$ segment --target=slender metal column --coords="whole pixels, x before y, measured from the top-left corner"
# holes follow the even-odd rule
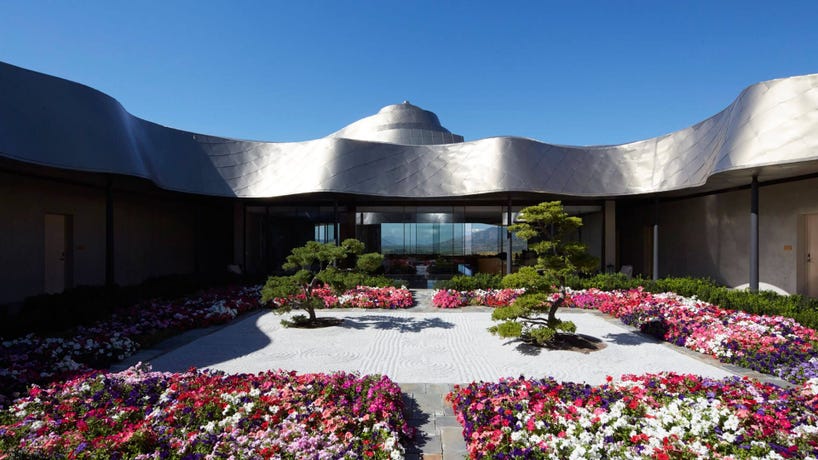
[[[507,267],[505,272],[508,274],[512,273],[512,234],[510,230],[508,230],[508,226],[512,225],[512,202],[509,196],[507,207],[507,216],[506,220],[507,226],[507,240],[506,263]]]
[[[659,200],[655,198],[654,205],[654,213],[653,236],[652,272],[652,280],[658,280],[659,276]]]
[[[105,233],[105,283],[106,287],[113,287],[115,283],[115,266],[114,251],[115,247],[114,238],[114,207],[112,189],[112,179],[108,176],[106,187],[106,210]]]
[[[750,264],[749,271],[749,290],[753,292],[758,292],[759,288],[759,196],[759,188],[757,176],[753,176],[751,186],[751,204],[750,227],[750,248],[749,260]]]

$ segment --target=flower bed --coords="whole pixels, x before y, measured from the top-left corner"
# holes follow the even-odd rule
[[[432,301],[433,306],[440,308],[458,308],[470,305],[483,305],[493,307],[503,306],[508,305],[525,292],[525,289],[480,289],[468,291],[460,291],[448,289],[442,290],[436,290],[433,296]]]
[[[0,413],[0,451],[14,458],[206,458],[366,458],[385,459],[404,458],[401,441],[411,436],[412,430],[405,421],[399,387],[387,378],[379,376],[357,376],[343,373],[298,375],[281,371],[249,375],[227,375],[215,372],[157,373],[143,365],[122,372],[85,376],[44,388],[32,387],[27,397],[17,400],[7,411]]]
[[[697,458],[815,458],[818,454],[818,378],[798,387],[787,389],[739,378],[719,380],[670,373],[666,374],[636,376],[630,375],[597,387],[553,380],[504,379],[496,383],[473,383],[464,387],[457,386],[446,398],[452,405],[458,421],[462,424],[470,458],[508,459],[513,458],[627,458],[642,459]]]
[[[579,308],[592,308],[619,318],[625,323],[680,346],[711,355],[724,362],[736,364],[780,377],[796,384],[818,376],[818,336],[815,330],[802,326],[789,317],[757,315],[740,311],[728,310],[691,298],[687,298],[670,293],[652,294],[640,289],[607,292],[591,289],[586,291],[575,291],[569,294],[571,304]]]
[[[359,286],[354,289],[347,291],[342,295],[337,297],[337,304],[327,304],[327,308],[377,308],[394,309],[409,308],[414,305],[414,300],[410,290],[404,287],[399,288],[393,287],[373,287]]]
[[[410,290],[404,287],[399,288],[393,287],[375,287],[359,286],[354,289],[347,291],[341,295],[337,295],[329,288],[325,287],[313,288],[313,295],[321,297],[324,302],[324,308],[343,308],[394,309],[411,308],[414,304],[414,300]],[[287,301],[287,299],[277,298],[273,301],[279,305]],[[304,294],[297,294],[296,298],[301,299],[305,298]]]
[[[140,341],[158,334],[182,331],[227,322],[241,313],[259,308],[259,286],[209,289],[195,296],[174,300],[150,300],[120,311],[110,319],[98,322],[91,326],[78,327],[70,337],[40,337],[32,334],[12,340],[0,340],[0,408],[6,404],[9,396],[24,389],[28,384],[35,383],[41,384],[60,379],[64,379],[94,369],[103,368],[132,354],[139,348]]]

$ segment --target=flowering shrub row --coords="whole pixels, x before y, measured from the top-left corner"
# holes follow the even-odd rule
[[[479,289],[467,291],[460,291],[449,289],[436,290],[433,296],[432,301],[433,306],[440,308],[458,308],[470,305],[484,305],[494,307],[503,306],[511,304],[516,298],[524,293],[526,289],[515,289],[508,288],[504,289]]]
[[[405,420],[399,387],[387,378],[379,376],[357,376],[345,373],[300,375],[281,371],[247,375],[231,375],[215,372],[158,373],[141,364],[120,373],[88,375],[44,388],[32,387],[27,397],[18,399],[8,410],[0,414],[0,458],[118,458],[152,459],[157,458],[267,458],[308,459],[364,458],[387,459],[403,458],[402,441],[413,434]]]
[[[324,301],[324,308],[371,308],[392,309],[411,308],[414,304],[413,296],[407,288],[358,286],[338,296],[330,287],[313,288],[312,294],[319,297]],[[288,299],[277,298],[272,301],[278,305],[286,303]],[[293,296],[298,299],[305,299],[304,293]]]
[[[739,378],[716,380],[696,376],[667,373],[658,375],[626,376],[598,387],[552,380],[503,379],[496,383],[475,383],[462,387],[457,386],[447,397],[463,427],[470,457],[501,459],[519,458],[542,459],[620,458],[624,459],[717,458],[816,458],[818,454],[818,379],[814,379],[799,387],[788,389]]]
[[[392,309],[409,308],[414,305],[414,300],[410,290],[404,287],[399,288],[393,287],[376,287],[358,286],[354,289],[352,289],[337,297],[337,303],[326,303],[327,308],[379,308]]]
[[[786,317],[749,314],[745,312],[723,309],[708,303],[670,293],[654,294],[638,289],[608,292],[592,289],[585,291],[575,291],[569,294],[571,302],[575,307],[596,309],[621,319],[625,323],[641,329],[680,346],[711,355],[724,362],[736,364],[765,373],[777,375],[796,384],[818,376],[818,336],[815,330],[802,326],[792,319]]]
[[[234,318],[240,313],[259,308],[259,287],[246,287],[218,288],[203,291],[196,296],[172,300],[153,300],[144,302],[123,310],[107,320],[98,322],[90,326],[79,326],[70,337],[42,337],[31,334],[12,340],[0,340],[0,408],[8,403],[8,397],[32,383],[43,383],[66,378],[97,368],[103,368],[132,354],[139,348],[139,342],[147,337],[165,331],[178,331],[224,323]]]

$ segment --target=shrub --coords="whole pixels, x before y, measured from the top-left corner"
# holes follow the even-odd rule
[[[441,280],[436,283],[436,289],[449,289],[459,291],[470,291],[480,289],[486,290],[491,289],[500,289],[502,286],[502,275],[483,273],[478,273],[473,276],[459,275],[455,275],[449,280]]]
[[[317,276],[318,280],[330,287],[337,293],[342,293],[353,289],[359,286],[382,287],[400,287],[400,283],[387,277],[380,275],[370,275],[366,273],[348,270],[341,270],[333,267],[329,267],[321,271]]]
[[[526,289],[529,292],[535,291],[540,292],[549,292],[558,283],[557,278],[550,273],[546,272],[541,273],[533,267],[521,267],[518,272],[507,275],[502,278],[502,288]]]
[[[524,342],[539,345],[548,345],[559,332],[575,333],[576,328],[573,322],[560,320],[554,317],[551,311],[556,300],[547,294],[541,292],[539,293],[525,294],[517,298],[513,304],[496,308],[492,313],[492,320],[501,322],[489,328],[489,332],[504,338],[518,338]]]

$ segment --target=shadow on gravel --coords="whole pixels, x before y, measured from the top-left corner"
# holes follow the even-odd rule
[[[406,446],[406,450],[408,454],[414,454],[418,455],[428,449],[423,448],[432,440],[429,433],[424,431],[424,427],[428,427],[428,424],[431,420],[429,415],[421,410],[420,406],[414,397],[406,393],[402,393],[402,397],[404,404],[404,413],[409,425],[417,430],[413,439],[410,440]]]
[[[417,333],[427,329],[437,328],[438,329],[452,329],[454,324],[436,317],[430,318],[395,317],[379,315],[364,315],[366,316],[348,317],[343,317],[343,322],[337,327],[359,330],[369,329],[388,330],[395,330],[402,333]]]
[[[583,334],[559,334],[551,345],[544,346],[538,346],[516,340],[508,341],[503,344],[506,345],[517,342],[515,350],[521,354],[527,356],[538,356],[544,351],[557,350],[578,352],[584,354],[586,354],[603,349],[607,346],[601,339],[591,336]]]
[[[605,340],[619,345],[628,346],[636,346],[644,344],[652,344],[661,343],[662,341],[647,334],[636,332],[624,332],[620,333],[611,333],[607,334],[602,338]]]

